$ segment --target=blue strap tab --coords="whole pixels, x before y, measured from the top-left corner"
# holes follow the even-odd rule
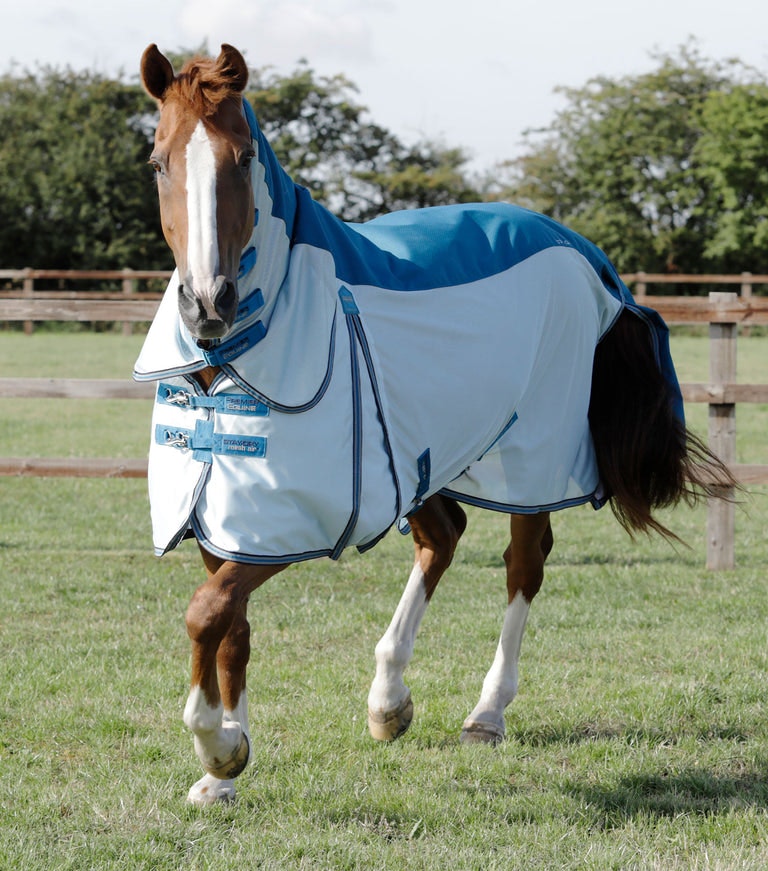
[[[348,288],[342,286],[338,292],[342,305],[342,309],[345,315],[355,315],[359,314],[359,310],[357,306],[354,298],[351,292]]]
[[[264,300],[262,292],[260,288],[256,288],[253,292],[247,295],[239,304],[236,315],[235,321],[238,322],[244,320],[259,309],[264,306]]]
[[[213,396],[197,395],[184,387],[174,385],[160,381],[157,392],[157,403],[164,405],[169,405],[181,408],[208,408],[223,414],[269,416],[269,406],[247,394],[232,394],[224,393]]]
[[[171,427],[160,424],[155,427],[155,440],[158,444],[182,450],[191,450],[196,461],[211,463],[213,454],[262,458],[266,455],[267,438],[217,433],[213,432],[213,421],[196,421],[195,430],[179,427]]]
[[[415,496],[418,501],[426,494],[429,489],[431,474],[431,462],[430,449],[428,448],[417,458],[417,468],[419,477],[419,481]]]
[[[225,340],[212,349],[202,350],[203,357],[210,366],[218,367],[230,362],[254,346],[263,339],[267,332],[266,328],[261,321],[256,321],[251,327]]]
[[[257,254],[255,247],[251,246],[241,255],[238,274],[238,279],[242,278],[246,274],[251,271],[256,262]]]

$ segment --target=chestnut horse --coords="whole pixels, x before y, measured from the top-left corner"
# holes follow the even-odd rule
[[[477,704],[463,723],[461,741],[497,744],[505,735],[505,710],[517,693],[519,652],[530,606],[542,583],[545,562],[553,546],[550,511],[589,501],[597,508],[608,501],[626,530],[669,532],[652,512],[711,491],[706,481],[728,481],[726,469],[685,428],[665,327],[656,313],[637,306],[600,249],[553,221],[512,206],[485,204],[399,212],[365,225],[346,225],[331,215],[283,173],[243,95],[249,72],[240,52],[224,44],[217,59],[194,59],[178,73],[153,44],[143,54],[140,77],[161,110],[150,163],[156,172],[163,231],[178,266],[137,363],[135,378],[159,381],[150,455],[150,490],[156,550],[161,554],[189,535],[198,539],[207,578],[194,594],[185,617],[192,648],[191,687],[183,716],[206,774],[190,789],[189,800],[200,805],[231,798],[251,752],[245,684],[251,639],[245,610],[251,593],[292,562],[374,545],[395,522],[412,535],[416,559],[390,626],[375,648],[376,669],[368,700],[370,734],[377,740],[394,740],[409,727],[414,709],[404,677],[422,617],[466,527],[463,502],[509,513],[511,540],[504,553],[508,601],[498,647]]]

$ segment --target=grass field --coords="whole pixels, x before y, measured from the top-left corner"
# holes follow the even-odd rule
[[[459,746],[458,734],[492,659],[504,609],[505,518],[474,512],[457,558],[428,612],[408,676],[417,710],[412,729],[394,745],[377,745],[367,737],[365,706],[375,643],[386,626],[404,584],[411,558],[409,541],[393,533],[369,554],[296,566],[254,594],[250,611],[254,648],[250,677],[254,763],[240,779],[237,803],[202,811],[185,804],[186,789],[199,775],[190,737],[180,721],[187,688],[188,648],[182,615],[202,572],[194,546],[187,544],[161,561],[152,557],[145,481],[0,479],[0,869],[75,871],[273,869],[757,869],[768,868],[768,594],[768,488],[757,489],[737,512],[737,570],[715,575],[704,570],[704,509],[681,509],[664,518],[691,546],[674,548],[660,541],[630,543],[608,512],[573,508],[554,517],[556,547],[524,641],[520,694],[507,715],[508,740],[497,749]],[[145,454],[150,410],[142,403],[2,400],[0,455],[139,456]],[[118,377],[129,371],[140,337],[0,334],[0,374]],[[738,407],[739,461],[768,463],[768,407]],[[706,340],[683,335],[672,344],[683,380],[707,380]],[[768,338],[740,339],[739,380],[765,381]],[[694,426],[705,427],[705,408],[690,413]]]

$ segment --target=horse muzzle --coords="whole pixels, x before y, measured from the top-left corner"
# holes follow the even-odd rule
[[[194,338],[201,339],[218,339],[226,335],[234,323],[239,302],[236,282],[221,275],[216,278],[211,291],[200,292],[195,289],[191,281],[180,284],[178,290],[178,305],[181,319]]]

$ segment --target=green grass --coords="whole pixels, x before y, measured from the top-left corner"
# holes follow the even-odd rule
[[[186,788],[200,775],[190,739],[180,720],[187,688],[189,651],[182,618],[190,595],[202,578],[199,557],[190,542],[160,561],[152,557],[144,481],[0,479],[0,868],[79,871],[202,869],[613,869],[761,869],[768,866],[768,698],[766,487],[737,512],[737,570],[715,575],[704,570],[704,509],[680,509],[664,518],[691,546],[675,548],[658,540],[630,543],[607,512],[575,509],[554,516],[555,544],[544,586],[532,610],[523,650],[521,691],[508,715],[508,740],[496,750],[458,745],[460,724],[473,705],[493,656],[504,607],[505,517],[474,512],[453,567],[429,608],[408,676],[417,709],[412,729],[394,745],[377,745],[367,737],[365,706],[375,644],[396,606],[411,560],[409,541],[393,533],[369,554],[295,566],[254,593],[250,610],[254,651],[249,678],[255,762],[239,780],[239,798],[233,805],[202,810],[185,805]],[[26,362],[39,337],[0,337],[1,373],[87,375],[77,355],[83,348],[103,378],[127,372],[140,340],[121,336],[46,335],[48,363]],[[11,421],[7,409],[0,422],[0,452],[20,454],[33,443],[49,456],[69,449],[107,455],[90,403],[52,401],[46,413]],[[124,456],[145,453],[149,411],[140,402],[117,403]],[[685,380],[707,380],[696,372],[703,340],[683,336],[676,356]],[[765,426],[758,418],[743,446],[746,462],[765,462]],[[755,382],[766,339],[752,351],[749,339],[741,360],[755,352]],[[60,440],[46,445],[45,426]]]

